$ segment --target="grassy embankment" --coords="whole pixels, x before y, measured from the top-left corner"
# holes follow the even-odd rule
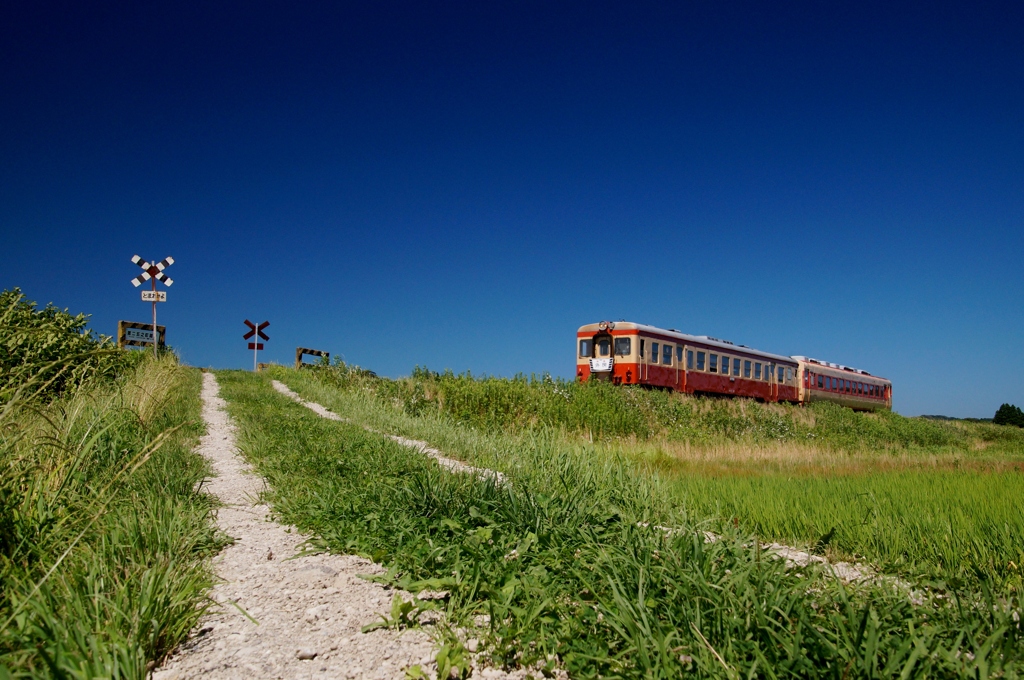
[[[909,418],[890,413],[857,413],[825,403],[810,408],[760,404],[744,400],[718,400],[594,384],[471,378],[418,371],[409,379],[392,381],[341,368],[287,373],[284,380],[303,393],[360,422],[392,432],[419,437],[464,460],[515,474],[527,449],[535,457],[555,456],[563,450],[599,458],[626,461],[667,487],[671,505],[717,530],[732,522],[764,539],[820,549],[834,558],[861,557],[887,571],[917,578],[975,582],[979,575],[996,579],[998,589],[1020,593],[1024,568],[1024,430],[982,423],[946,422]]]
[[[109,343],[83,332],[85,321],[50,308],[37,311],[16,292],[3,294],[0,345],[11,362],[0,375],[0,678],[144,678],[149,665],[182,640],[202,612],[212,577],[204,560],[221,545],[213,530],[211,500],[194,488],[207,472],[206,462],[191,452],[202,430],[199,395],[200,372],[180,367],[171,355],[158,361],[109,348]]]
[[[764,558],[751,534],[727,521],[718,523],[723,539],[705,544],[703,515],[680,502],[674,478],[639,458],[593,445],[578,436],[539,422],[497,433],[482,423],[461,425],[434,402],[427,383],[399,385],[341,371],[327,376],[276,369],[273,375],[360,423],[421,436],[466,460],[505,471],[513,482],[505,488],[469,475],[450,474],[425,457],[354,425],[324,420],[272,390],[265,376],[226,372],[218,374],[233,415],[239,422],[241,447],[271,484],[270,498],[276,511],[332,549],[360,552],[388,566],[396,583],[414,590],[423,587],[448,590],[449,620],[464,624],[485,613],[490,620],[482,634],[497,663],[514,664],[558,659],[574,676],[668,677],[689,670],[708,677],[985,677],[1024,670],[1024,643],[1017,596],[986,580],[969,589],[955,586],[918,604],[892,583],[844,586],[814,570],[785,570],[778,560]],[[446,663],[465,663],[461,648],[449,637]],[[580,390],[579,400],[605,399],[610,393]],[[669,525],[681,530],[670,535],[639,522]],[[402,399],[403,390],[424,391],[415,401]],[[624,410],[620,422],[641,422]],[[480,405],[501,405],[500,399],[487,397]]]

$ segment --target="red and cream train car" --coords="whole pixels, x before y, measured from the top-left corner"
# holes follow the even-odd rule
[[[577,331],[577,376],[579,380],[600,379],[623,385],[641,385],[668,389],[693,394],[710,394],[748,397],[771,402],[807,403],[817,400],[828,400],[861,410],[891,409],[891,383],[862,371],[802,357],[790,357],[769,353],[707,336],[696,336],[635,323],[620,321],[584,325]]]
[[[799,402],[799,389],[797,377],[798,364],[793,358],[769,353],[706,336],[695,336],[630,322],[603,322],[582,326],[577,333],[577,376],[578,380],[604,379],[623,385],[636,384],[670,389],[686,393],[736,395],[771,401]]]
[[[891,409],[891,382],[862,370],[800,356],[794,356],[800,367],[800,403],[809,403],[813,401],[831,401],[858,410],[868,410]]]

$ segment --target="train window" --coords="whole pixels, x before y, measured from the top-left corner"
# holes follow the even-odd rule
[[[730,371],[730,359],[726,356],[722,356],[722,360],[721,373],[725,375],[728,375]]]
[[[751,361],[747,360],[744,363],[744,378],[751,378]]]
[[[639,356],[640,358],[644,358],[645,354],[645,341],[644,339],[640,339],[639,352]]]
[[[817,378],[817,386],[820,390],[824,388],[824,378],[822,375],[818,375]]]
[[[717,365],[718,355],[712,353],[709,356],[709,372],[713,373],[717,372]]]
[[[734,357],[733,362],[733,376],[739,377],[740,373],[740,359]]]
[[[657,365],[659,358],[659,343],[653,342],[651,349],[651,355],[650,362]]]
[[[588,357],[592,356],[592,340],[588,339],[581,339],[579,342],[579,357]]]
[[[597,342],[597,346],[598,352],[601,356],[609,356],[611,349],[611,343],[609,338],[603,338]]]
[[[672,361],[673,349],[671,345],[664,345],[663,348],[662,359],[662,363],[666,365],[671,365]]]
[[[792,381],[793,375],[792,368],[786,368],[786,381],[788,382]]]
[[[762,374],[762,368],[760,363],[754,363],[754,378],[757,380],[761,380]]]
[[[835,377],[831,378],[831,390],[834,391],[838,391],[838,386],[839,380]]]
[[[764,380],[770,382],[773,369],[772,365],[766,364],[764,370]]]
[[[631,352],[631,339],[628,337],[620,337],[615,339],[614,344],[614,350],[616,355],[621,356],[629,355]]]
[[[683,346],[676,346],[676,358],[678,364],[682,364],[683,356]]]
[[[694,352],[691,350],[687,350],[687,369],[693,369],[694,365]]]

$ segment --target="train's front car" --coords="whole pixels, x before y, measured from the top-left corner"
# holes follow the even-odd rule
[[[637,381],[637,360],[634,355],[636,329],[634,323],[602,321],[603,322],[581,326],[577,333],[577,379],[581,381],[594,380],[603,380],[618,384],[629,384]]]

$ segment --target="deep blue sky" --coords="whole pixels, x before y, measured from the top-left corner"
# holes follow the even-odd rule
[[[574,330],[583,323],[623,318],[853,365],[893,379],[898,411],[988,417],[1004,400],[1024,405],[1024,235],[1024,3],[551,3],[273,3],[95,2],[63,6],[41,2],[0,4],[0,287],[20,286],[31,299],[93,314],[93,327],[112,335],[118,319],[146,321],[150,312],[128,280],[138,272],[128,259],[175,257],[170,301],[159,309],[171,342],[189,364],[221,367],[251,367],[242,319],[271,320],[267,359],[290,362],[297,344],[325,349],[386,375],[405,375],[417,364],[477,373],[573,373]]]

